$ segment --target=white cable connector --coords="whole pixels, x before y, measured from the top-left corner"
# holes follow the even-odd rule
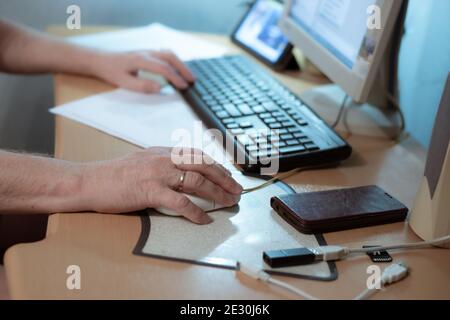
[[[395,283],[400,281],[407,277],[409,273],[409,269],[407,265],[402,262],[394,263],[388,266],[383,272],[377,284],[381,287]],[[377,288],[368,288],[360,294],[353,300],[366,300],[370,298],[374,294],[377,292]]]
[[[383,272],[381,278],[381,284],[382,286],[389,285],[402,280],[409,274],[409,270],[408,266],[404,263],[402,262],[398,262],[400,263],[394,263],[387,267]]]
[[[349,249],[345,247],[337,246],[324,246],[315,248],[310,248],[308,249],[316,255],[316,260],[319,261],[335,261],[340,260],[344,258],[349,255]]]

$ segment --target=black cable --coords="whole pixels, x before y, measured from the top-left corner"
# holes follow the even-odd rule
[[[334,129],[338,126],[341,121],[345,109],[347,104],[347,99],[348,101],[349,95],[347,94],[345,94],[345,96],[340,107],[338,115],[335,121],[331,126]]]

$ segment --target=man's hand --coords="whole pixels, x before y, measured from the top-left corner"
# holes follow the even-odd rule
[[[157,82],[146,79],[138,78],[138,71],[145,71],[162,76],[178,89],[185,89],[196,80],[191,72],[177,56],[169,51],[140,51],[128,53],[102,53],[98,54],[97,58],[91,60],[93,64],[92,69],[93,75],[103,80],[116,86],[139,92],[152,93],[159,92],[161,88]]]
[[[16,214],[25,213],[63,213],[92,211],[102,213],[128,213],[149,208],[164,208],[175,211],[197,224],[205,224],[211,222],[210,217],[201,209],[193,204],[183,193],[195,195],[212,200],[227,207],[237,204],[240,199],[242,188],[226,169],[198,150],[188,148],[181,158],[174,158],[171,148],[152,148],[114,160],[80,164],[60,160],[6,152],[0,150],[0,213]],[[185,176],[182,193],[175,191],[180,187],[180,176]],[[178,162],[179,159],[192,159],[194,158],[201,161]]]
[[[10,22],[0,20],[0,70],[13,73],[68,73],[96,77],[116,86],[140,92],[152,93],[160,91],[160,85],[153,81],[139,78],[138,74],[141,70],[161,75],[179,89],[186,89],[190,83],[195,81],[194,77],[188,69],[173,53],[166,51],[143,51],[127,53],[119,53],[103,52],[70,44],[59,39]]]
[[[103,213],[121,213],[132,212],[148,208],[164,208],[176,211],[193,222],[199,224],[207,224],[213,220],[201,209],[195,205],[182,193],[175,191],[179,186],[181,176],[186,172],[183,187],[183,193],[196,195],[216,202],[227,207],[233,206],[239,202],[242,191],[242,187],[232,178],[230,173],[222,166],[214,162],[200,151],[193,149],[182,155],[184,159],[190,159],[201,156],[204,161],[200,164],[187,164],[175,165],[172,160],[171,149],[167,148],[153,148],[132,154],[121,159],[84,165],[83,174],[82,193],[80,197],[86,209]]]

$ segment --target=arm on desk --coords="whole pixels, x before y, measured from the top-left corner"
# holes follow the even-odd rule
[[[116,53],[102,52],[73,45],[50,36],[15,24],[0,20],[0,70],[15,73],[69,73],[97,77],[113,85],[137,91],[148,92],[156,92],[160,90],[160,85],[154,81],[142,79],[137,76],[139,70],[143,70],[161,75],[167,79],[175,86],[180,89],[186,89],[189,83],[195,80],[192,74],[182,62],[173,54],[169,52],[160,52],[146,51],[126,53]]]
[[[227,170],[220,165],[205,161],[200,164],[173,164],[171,150],[167,148],[152,148],[115,160],[81,164],[46,158],[12,153],[0,151],[0,213],[47,213],[92,211],[106,213],[122,213],[133,212],[149,208],[163,207],[177,212],[195,223],[204,224],[211,222],[209,216],[181,193],[174,191],[179,185],[180,177],[186,171],[183,188],[184,192],[198,195],[230,207],[239,201],[242,187],[236,183]],[[201,154],[198,150],[192,150],[183,155],[190,159]]]

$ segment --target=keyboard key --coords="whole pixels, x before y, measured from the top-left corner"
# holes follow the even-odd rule
[[[232,135],[236,136],[241,135],[245,133],[243,129],[239,128],[240,129],[233,129],[230,131]]]
[[[273,141],[272,146],[279,149],[280,148],[287,146],[287,144],[286,143],[281,141],[276,141],[278,142],[274,142]]]
[[[272,142],[275,142],[280,141],[280,137],[281,136],[277,135],[273,134],[275,135],[270,135],[264,138]]]
[[[278,106],[274,103],[270,101],[271,102],[265,102],[261,104],[267,109],[267,110],[271,112],[276,111],[278,111]]]
[[[209,107],[211,107],[218,104],[216,100],[214,99],[212,99],[204,102],[206,103]]]
[[[222,107],[233,117],[240,117],[242,115],[240,111],[232,104],[226,104]]]
[[[304,138],[308,138],[307,137],[304,133],[300,132],[298,133],[294,133],[294,137],[296,138],[300,138],[300,139]]]
[[[246,104],[241,104],[237,106],[241,113],[247,116],[248,115],[253,115],[254,113],[254,111]]]
[[[288,130],[286,129],[280,129],[276,131],[278,135],[288,134]]]
[[[282,154],[287,154],[303,152],[307,149],[303,146],[299,145],[297,146],[291,146],[280,148],[279,151]]]
[[[294,136],[290,134],[284,134],[279,137],[283,140],[289,140],[294,139]]]
[[[262,120],[267,124],[270,124],[278,122],[277,121],[277,120],[273,118],[267,118]]]
[[[258,144],[259,151],[260,150],[267,150],[271,149],[271,144],[265,143],[260,143],[262,144]]]
[[[308,126],[308,122],[304,120],[299,120],[298,123],[300,126]]]
[[[256,92],[252,93],[253,98],[258,99],[256,100],[261,99],[266,99],[266,97],[264,93],[257,89]]]
[[[239,127],[240,126],[236,123],[229,123],[231,124],[227,124],[226,127],[229,129],[238,129]]]
[[[248,133],[249,137],[253,139],[254,140],[258,139],[258,138],[262,137],[261,133],[257,132],[252,132]]]
[[[258,106],[253,107],[252,110],[256,113],[261,114],[267,111],[266,110],[264,107],[258,105]]]
[[[272,116],[275,117],[284,117],[285,115],[284,113],[279,111],[274,111],[276,112],[272,112]]]
[[[254,142],[258,144],[266,144],[270,141],[265,137],[259,137],[255,139],[254,138]]]
[[[313,143],[308,143],[306,144],[305,145],[305,146],[308,150],[313,151],[321,149],[315,144]]]
[[[273,116],[269,113],[263,113],[258,116],[262,119],[270,118]]]
[[[230,116],[228,112],[224,111],[218,111],[217,113],[216,111],[216,116],[220,119],[229,118]]]
[[[252,153],[257,152],[258,150],[258,146],[256,145],[250,145],[246,147],[247,152]]]
[[[313,143],[312,140],[306,137],[304,138],[300,138],[300,142],[303,144],[306,144]]]
[[[224,110],[223,107],[219,106],[214,106],[210,108],[212,111],[216,112]]]
[[[300,144],[299,141],[294,139],[295,140],[290,140],[286,141],[286,144],[290,146],[298,145]]]
[[[269,123],[269,128],[274,129],[278,129],[282,128],[281,124],[279,123],[271,123],[270,125]]]
[[[214,101],[215,100],[214,97],[213,97],[210,95],[203,95],[202,94],[201,99],[206,102],[207,101],[212,101],[210,100]]]
[[[253,128],[253,124],[250,122],[241,122],[239,125],[240,127],[244,129]]]
[[[290,128],[295,126],[295,124],[291,121],[285,121],[287,122],[282,122],[282,126],[286,128]]]
[[[269,98],[265,97],[261,97],[263,98],[258,98],[256,99],[259,103],[264,105],[264,104],[268,103],[272,103],[272,102]],[[275,111],[277,110],[273,108],[269,109],[268,107],[268,111]]]
[[[260,150],[258,153],[258,157],[261,159],[265,159],[274,158],[279,156],[279,152],[277,150],[273,150],[269,149],[267,150]]]
[[[297,127],[292,127],[288,129],[290,133],[302,133],[301,129]]]
[[[246,100],[245,99],[250,97],[250,95],[249,94],[244,92],[245,93],[241,93],[239,96],[242,100]]]
[[[226,124],[235,123],[235,119],[229,118],[225,118],[227,119],[222,119],[222,123]]]

